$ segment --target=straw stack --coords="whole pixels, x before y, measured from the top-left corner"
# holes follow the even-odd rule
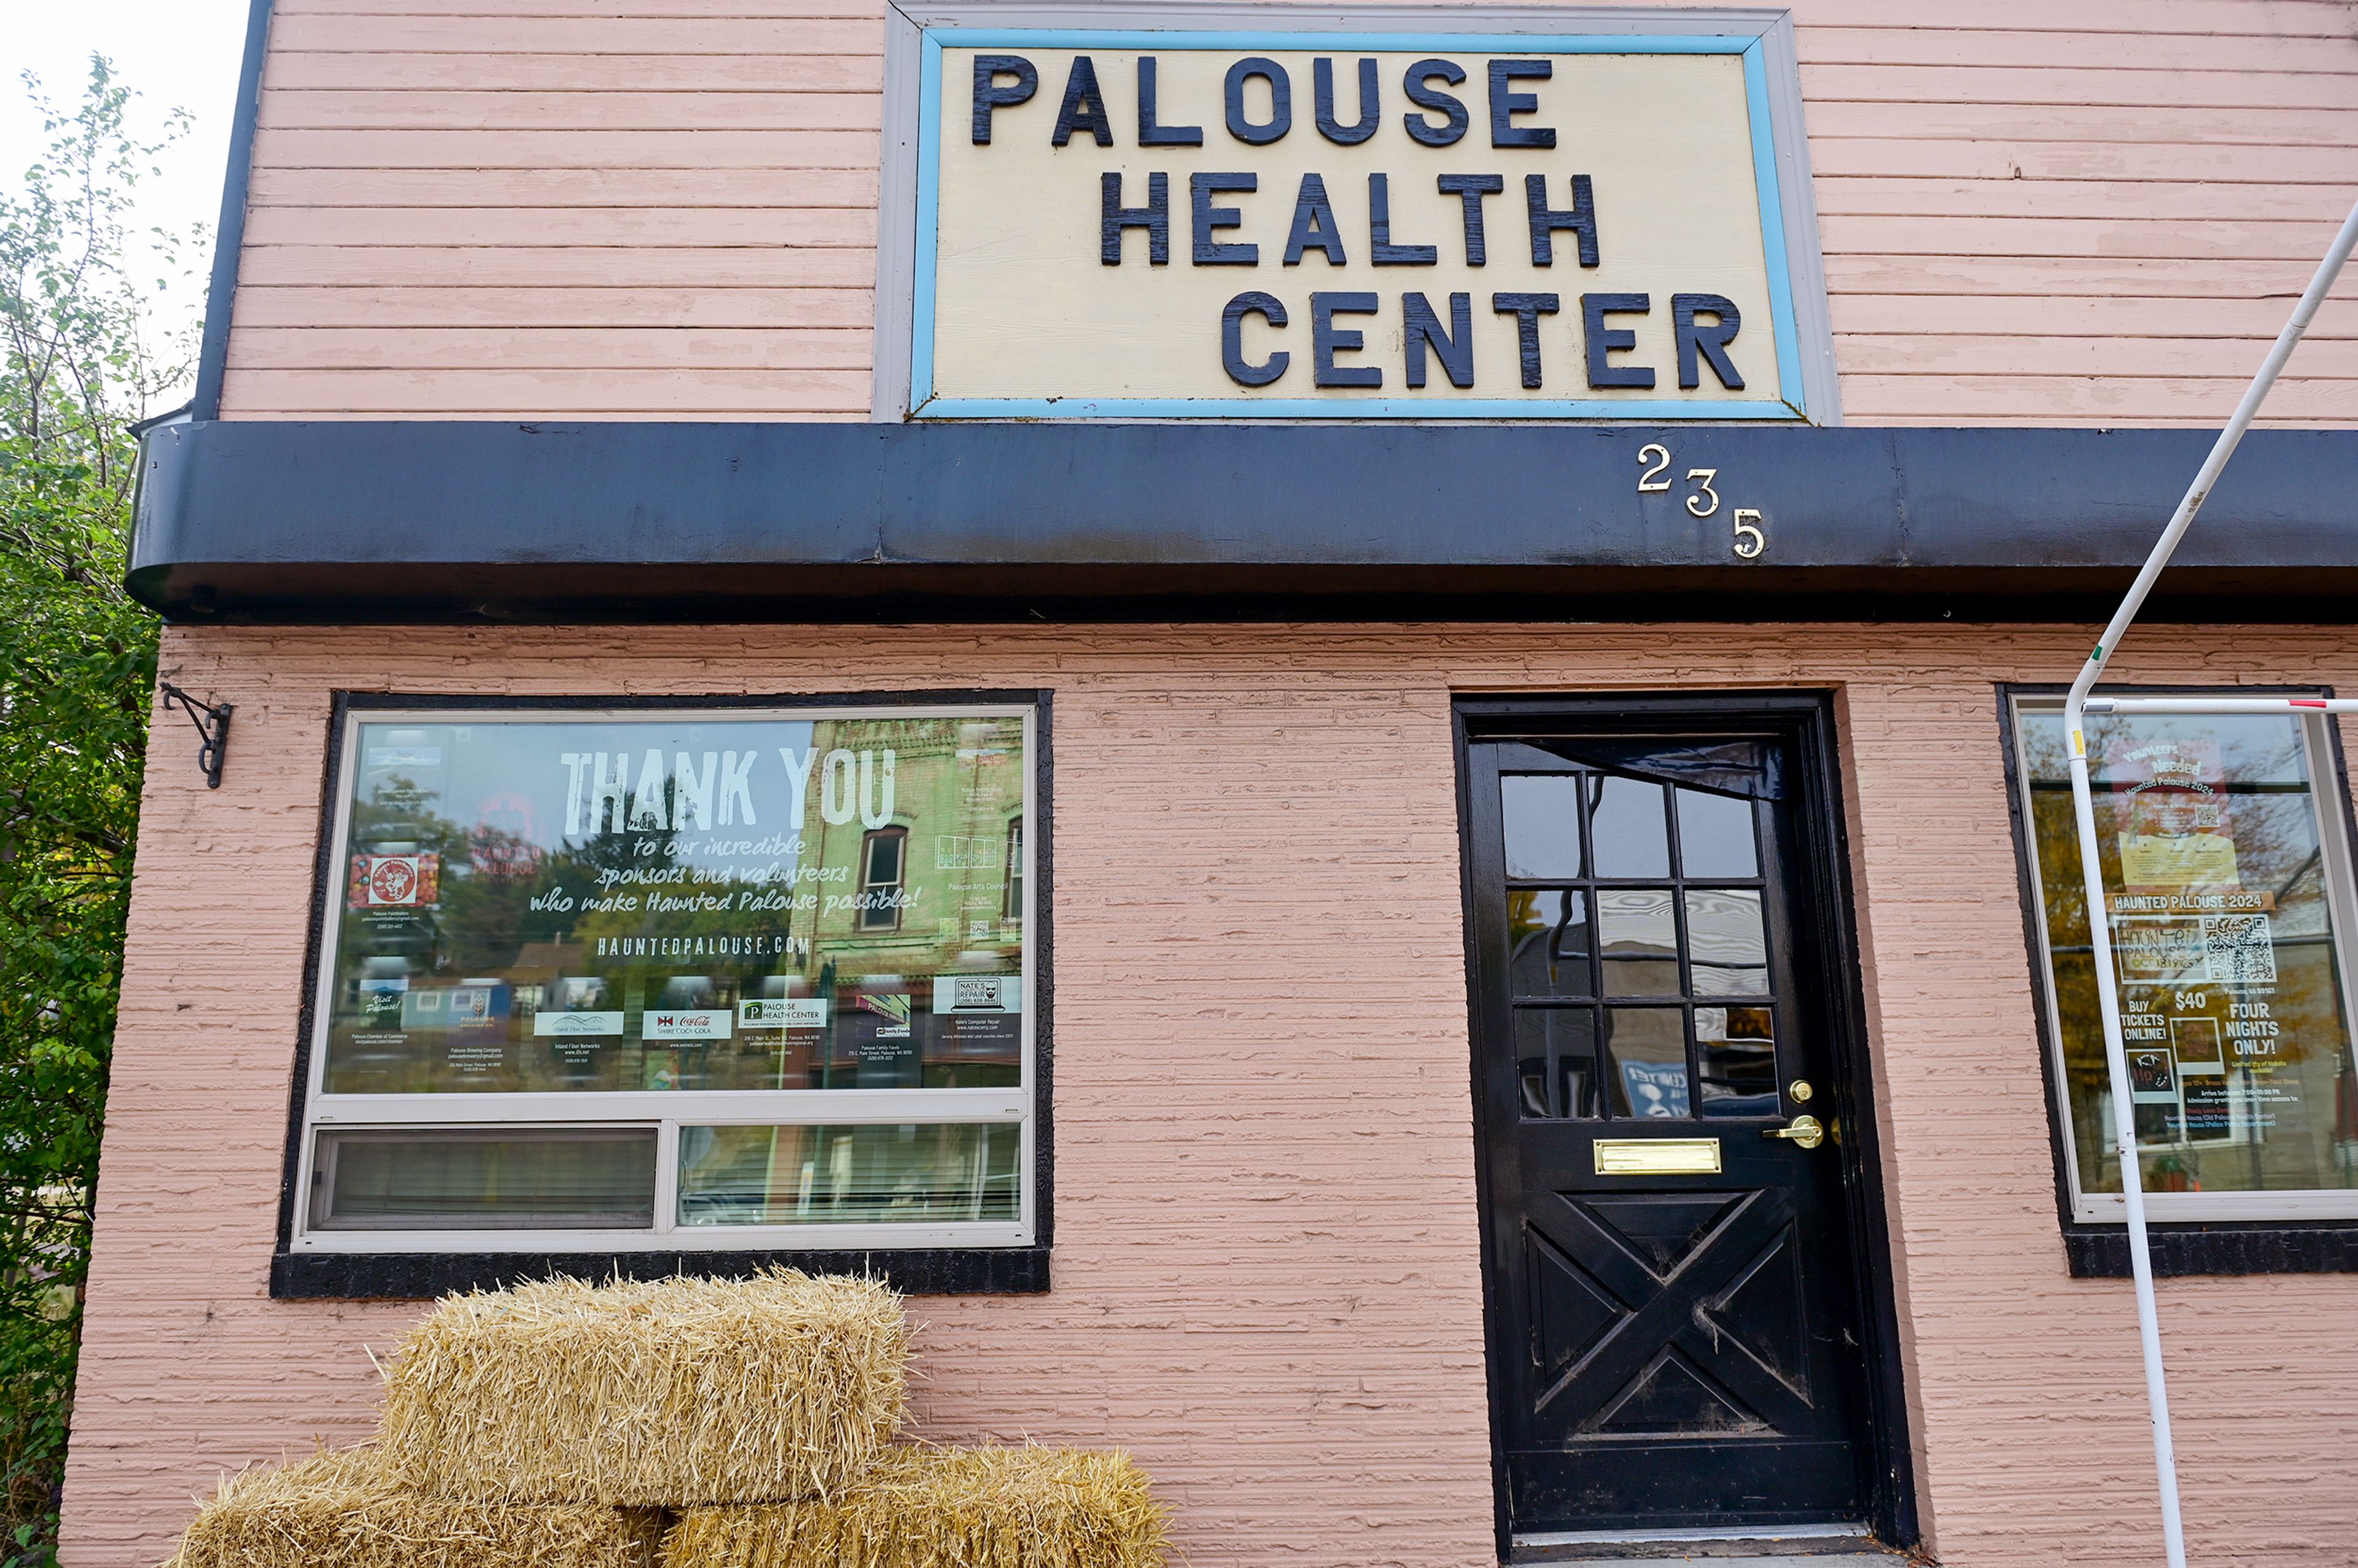
[[[1167,1520],[1143,1474],[1125,1454],[1035,1447],[957,1450],[905,1447],[891,1450],[858,1487],[832,1500],[687,1509],[664,1540],[660,1568],[1162,1568]]]
[[[653,1560],[662,1516],[586,1505],[481,1506],[423,1495],[396,1487],[384,1476],[378,1454],[362,1448],[322,1454],[276,1469],[251,1471],[229,1479],[205,1502],[168,1568],[647,1568]]]
[[[168,1568],[1163,1568],[1167,1519],[1126,1454],[1033,1447],[949,1450],[890,1444],[904,1411],[906,1335],[899,1297],[876,1281],[774,1271],[741,1283],[687,1280],[591,1287],[566,1279],[446,1300],[408,1336],[389,1381],[384,1414],[375,1444],[231,1479],[201,1509]]]
[[[487,1504],[586,1502],[627,1509],[836,1497],[863,1475],[884,1449],[904,1413],[906,1330],[898,1296],[879,1282],[779,1270],[742,1282],[676,1279],[593,1287],[565,1279],[448,1299],[407,1336],[389,1381],[380,1441],[390,1475],[417,1489]]]

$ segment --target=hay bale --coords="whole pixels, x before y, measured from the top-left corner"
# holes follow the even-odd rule
[[[838,1499],[752,1507],[698,1508],[687,1511],[664,1539],[660,1568],[1162,1568],[1167,1545],[1165,1509],[1152,1497],[1146,1475],[1124,1454],[1034,1447],[954,1450],[907,1447],[892,1449],[860,1486]]]
[[[661,1515],[585,1505],[485,1507],[418,1495],[392,1482],[374,1452],[362,1449],[323,1454],[282,1468],[249,1471],[228,1479],[200,1509],[168,1568],[648,1568],[660,1533]]]
[[[447,1299],[407,1336],[390,1377],[379,1443],[393,1472],[421,1489],[486,1502],[594,1502],[624,1509],[838,1496],[888,1444],[903,1413],[907,1333],[899,1297],[879,1282],[779,1270],[743,1282],[680,1279],[593,1287],[566,1279]]]

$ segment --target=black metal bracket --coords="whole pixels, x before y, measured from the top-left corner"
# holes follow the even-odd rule
[[[231,704],[206,705],[169,682],[158,682],[163,707],[179,706],[196,725],[200,740],[198,762],[211,789],[220,788],[225,759],[226,740],[233,708]]]

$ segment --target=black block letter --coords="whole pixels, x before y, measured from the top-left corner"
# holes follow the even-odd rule
[[[1244,360],[1241,344],[1241,320],[1247,314],[1259,314],[1277,329],[1288,325],[1288,315],[1282,304],[1271,295],[1251,290],[1234,297],[1224,308],[1222,318],[1222,356],[1224,367],[1234,382],[1246,386],[1265,386],[1277,381],[1287,370],[1291,355],[1283,351],[1272,351],[1266,362],[1256,366]]]
[[[1543,59],[1530,60],[1493,59],[1488,63],[1488,92],[1492,146],[1496,147],[1552,148],[1556,146],[1556,133],[1552,127],[1519,126],[1511,124],[1510,115],[1535,112],[1539,106],[1535,94],[1513,92],[1509,83],[1516,79],[1545,80],[1552,77],[1552,62]]]
[[[1465,135],[1470,120],[1461,100],[1426,86],[1427,79],[1437,78],[1454,86],[1466,81],[1465,70],[1446,59],[1428,59],[1412,63],[1404,73],[1403,85],[1407,98],[1422,109],[1439,111],[1445,115],[1445,124],[1436,126],[1422,114],[1412,111],[1403,115],[1404,127],[1414,140],[1427,146],[1446,146],[1455,143]]]
[[[1101,262],[1107,265],[1120,265],[1122,260],[1122,239],[1125,229],[1144,228],[1149,232],[1150,265],[1166,265],[1169,259],[1169,211],[1167,173],[1154,171],[1148,176],[1148,204],[1142,208],[1126,208],[1121,205],[1122,176],[1117,171],[1101,173]]]
[[[1604,319],[1609,314],[1645,314],[1650,310],[1650,298],[1647,294],[1585,294],[1581,297],[1588,386],[1592,388],[1651,388],[1656,383],[1655,372],[1649,367],[1611,365],[1606,355],[1636,347],[1635,332],[1607,329]]]
[[[1374,265],[1432,265],[1437,264],[1437,247],[1430,244],[1395,243],[1391,242],[1388,176],[1379,172],[1369,176],[1371,259]]]
[[[1461,292],[1450,295],[1452,327],[1445,332],[1423,293],[1408,293],[1402,297],[1406,385],[1419,389],[1426,385],[1428,344],[1440,360],[1452,385],[1464,390],[1474,386],[1473,347],[1470,327],[1470,295]]]
[[[1372,366],[1336,366],[1333,356],[1338,351],[1355,351],[1363,348],[1363,334],[1356,330],[1336,330],[1332,319],[1336,314],[1373,314],[1379,309],[1379,296],[1373,293],[1314,293],[1312,297],[1313,319],[1314,383],[1320,387],[1381,387],[1381,370]]]
[[[991,139],[991,117],[995,108],[1018,105],[1029,101],[1036,92],[1038,82],[1037,70],[1027,58],[1011,55],[978,55],[973,61],[972,142],[976,145],[988,145]],[[1000,86],[996,79],[1003,74],[1014,77],[1012,84]]]
[[[1200,146],[1204,140],[1201,126],[1162,126],[1157,122],[1157,59],[1146,54],[1138,60],[1139,146]]]
[[[1466,265],[1470,266],[1486,265],[1487,253],[1482,198],[1503,191],[1503,177],[1495,174],[1477,175],[1440,175],[1437,179],[1438,189],[1444,195],[1455,194],[1461,198]]]
[[[1526,389],[1539,389],[1542,384],[1541,360],[1537,318],[1543,314],[1554,314],[1560,310],[1560,298],[1556,294],[1494,293],[1493,311],[1516,316],[1522,385]]]
[[[1213,238],[1216,231],[1240,227],[1240,214],[1237,208],[1213,206],[1212,196],[1230,191],[1248,192],[1257,189],[1258,176],[1250,172],[1202,172],[1189,177],[1193,226],[1193,264],[1198,265],[1258,265],[1258,243],[1221,243]]]
[[[1282,139],[1291,128],[1290,78],[1282,66],[1265,57],[1249,57],[1233,63],[1224,80],[1224,99],[1227,127],[1234,137],[1250,145],[1267,145]],[[1267,124],[1254,125],[1246,117],[1243,100],[1244,81],[1257,76],[1269,82],[1271,95],[1271,119]]]
[[[1075,131],[1088,131],[1100,147],[1113,146],[1110,123],[1091,58],[1084,55],[1074,59],[1052,141],[1054,146],[1065,146]]]
[[[1297,265],[1306,249],[1320,249],[1328,263],[1337,267],[1347,265],[1338,226],[1321,176],[1313,172],[1303,176],[1283,265]]]
[[[1741,317],[1734,304],[1723,297],[1706,294],[1676,294],[1671,297],[1680,387],[1693,390],[1699,385],[1698,351],[1725,389],[1742,390],[1746,384],[1725,350],[1740,330]],[[1698,311],[1716,317],[1715,323],[1705,325],[1696,321]]]
[[[1370,138],[1380,125],[1377,60],[1368,57],[1358,60],[1359,109],[1357,123],[1347,126],[1338,123],[1335,111],[1335,88],[1332,59],[1321,57],[1313,61],[1315,115],[1318,129],[1326,139],[1339,145],[1356,145]]]
[[[1599,265],[1596,225],[1590,177],[1584,174],[1571,177],[1574,204],[1568,211],[1548,208],[1545,177],[1536,174],[1525,176],[1532,264],[1537,266],[1552,265],[1552,232],[1560,229],[1574,230],[1578,241],[1580,266],[1592,268]]]

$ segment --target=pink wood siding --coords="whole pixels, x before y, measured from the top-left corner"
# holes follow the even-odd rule
[[[2158,1528],[2128,1285],[2067,1278],[2061,1244],[1992,682],[2056,677],[2085,652],[2082,628],[1335,627],[170,630],[165,673],[239,705],[224,786],[206,791],[185,738],[162,730],[148,783],[66,1522],[70,1568],[146,1568],[220,1471],[366,1432],[377,1384],[364,1346],[386,1347],[416,1306],[267,1301],[330,693],[341,687],[528,695],[1053,687],[1055,692],[1056,1236],[1052,1294],[920,1301],[923,1433],[1124,1444],[1141,1456],[1177,1509],[1179,1541],[1194,1568],[1477,1568],[1493,1561],[1450,691],[1766,687],[1836,687],[1922,1502],[1947,1568],[2050,1568],[2154,1560]],[[2161,1292],[2196,1559],[2286,1567],[2346,1561],[2358,1532],[2358,1279],[2281,1276],[2165,1281]],[[2126,681],[2358,681],[2358,633],[2230,627],[2138,633],[2115,671]]]
[[[270,43],[224,406],[233,416],[860,417],[868,406],[882,43],[882,7],[863,0],[280,0]],[[2185,425],[2223,418],[2358,188],[2358,25],[2341,0],[1800,0],[1793,5],[1845,410],[1855,423]],[[2329,310],[2269,406],[2273,423],[2350,423],[2358,331],[2347,306]]]

